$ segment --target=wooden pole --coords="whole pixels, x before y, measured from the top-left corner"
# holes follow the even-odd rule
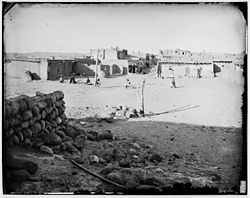
[[[98,61],[99,49],[97,49],[97,54],[96,61],[95,74],[95,86],[97,86],[97,73]]]
[[[144,89],[146,80],[144,79],[142,84],[141,93],[141,100],[142,112],[142,116],[145,117],[144,104]]]
[[[142,86],[140,91],[139,84],[137,81],[137,96],[140,108],[140,109],[142,112],[142,117],[145,117],[144,104],[144,89],[146,80],[143,80]]]
[[[126,190],[128,190],[128,188],[124,186],[114,182],[103,177],[93,172],[79,164],[73,160],[70,159],[70,160],[72,163],[86,172],[90,173],[92,175],[106,182],[114,185],[118,187],[122,188]]]

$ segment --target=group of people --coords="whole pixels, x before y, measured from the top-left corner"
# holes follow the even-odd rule
[[[170,78],[171,80],[171,82],[170,87],[173,88],[177,88],[176,85],[174,71],[171,67],[169,69],[171,72],[169,76],[166,78]],[[201,78],[202,77],[201,75],[202,67],[198,67],[200,68],[197,68],[197,78]],[[160,78],[164,79],[165,78],[161,76],[161,69],[158,69],[161,67],[158,67],[157,73],[157,77]]]
[[[73,72],[72,75],[71,75],[69,83],[72,84],[70,83],[76,84],[75,74]],[[59,81],[60,83],[64,83],[64,79],[65,80],[63,75],[59,75]],[[93,85],[90,80],[88,76],[85,84],[89,85]],[[99,86],[101,85],[100,78],[98,77],[96,81],[96,85]]]

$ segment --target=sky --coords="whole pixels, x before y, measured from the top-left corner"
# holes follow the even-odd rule
[[[203,51],[210,52],[239,53],[245,50],[245,39],[246,23],[242,14],[237,8],[227,4],[196,5],[186,4],[184,5],[164,4],[60,4],[16,4],[4,17],[4,43],[6,52],[77,52],[84,53],[89,52],[89,49],[116,47],[132,50],[153,53],[158,53],[159,49],[180,49],[189,50],[193,52],[199,52]]]

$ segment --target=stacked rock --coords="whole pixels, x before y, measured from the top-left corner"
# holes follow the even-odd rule
[[[63,92],[59,91],[54,92],[49,94],[43,94],[38,91],[35,97],[31,97],[23,95],[11,99],[5,100],[4,105],[4,121],[3,125],[4,131],[4,142],[8,148],[14,145],[30,145],[37,144],[37,139],[42,139],[44,143],[45,141],[43,140],[51,135],[56,135],[55,131],[59,128],[64,128],[67,124],[67,119],[65,113],[65,103],[63,100],[64,96]],[[54,145],[62,142],[61,138],[57,134],[58,138],[56,144],[54,140]]]

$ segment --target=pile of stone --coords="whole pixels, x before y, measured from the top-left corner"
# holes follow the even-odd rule
[[[68,125],[67,119],[65,113],[65,107],[64,96],[63,92],[59,91],[54,92],[49,94],[44,94],[37,92],[35,97],[29,97],[24,95],[11,99],[5,100],[4,109],[4,138],[7,148],[14,145],[27,146],[31,146],[39,148],[43,151],[48,153],[52,153],[51,148],[53,151],[64,150],[68,150],[73,153],[75,146],[81,147],[82,141],[86,140],[84,135],[80,136],[80,131]],[[71,138],[76,138],[77,145],[73,146],[72,147],[73,139]]]
[[[139,112],[134,108],[121,105],[122,106],[117,107],[113,107],[113,111],[112,116],[113,114],[114,118],[120,118],[118,119],[125,118],[125,119],[128,118],[126,119],[133,118],[137,118],[141,117],[140,112]]]

